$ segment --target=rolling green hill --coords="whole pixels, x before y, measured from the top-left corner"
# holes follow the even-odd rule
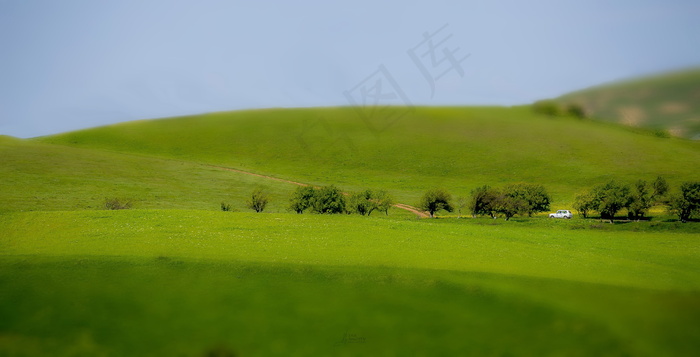
[[[30,211],[104,209],[105,198],[118,198],[133,201],[134,208],[150,208],[219,210],[221,202],[226,202],[238,210],[244,210],[246,197],[258,186],[264,186],[272,199],[268,210],[272,212],[286,212],[286,204],[294,186],[201,165],[196,163],[112,152],[45,144],[6,137],[0,139],[0,213],[11,211]]]
[[[226,168],[318,185],[335,184],[348,191],[363,188],[388,189],[402,203],[414,204],[425,189],[441,185],[456,195],[467,195],[473,187],[523,181],[543,184],[554,196],[553,208],[567,208],[575,193],[612,178],[624,180],[667,178],[672,185],[697,178],[700,142],[654,135],[614,124],[534,115],[529,108],[475,108],[394,108],[373,119],[362,119],[353,108],[284,109],[245,111],[126,123],[28,140],[0,138],[0,356],[136,356],[361,355],[384,356],[409,355],[624,356],[695,355],[699,347],[700,290],[698,224],[663,221],[608,224],[577,218],[570,220],[520,217],[507,222],[488,218],[423,220],[401,210],[369,217],[286,213],[285,206],[295,185]],[[271,203],[265,213],[219,212],[219,202],[226,201],[242,212],[246,195],[262,184],[271,195]],[[102,207],[105,196],[134,199],[136,209],[108,212]],[[405,114],[397,120],[386,120],[393,113]]]
[[[596,119],[624,124],[629,126],[668,131],[672,135],[700,141],[700,69],[694,69],[652,76],[598,86],[564,95],[556,100],[562,103],[577,103],[583,105],[587,112]]]
[[[553,193],[556,205],[568,205],[576,193],[598,183],[614,178],[632,181],[640,178],[650,180],[661,174],[673,184],[698,176],[695,163],[700,163],[700,143],[670,138],[660,138],[601,123],[564,118],[553,119],[532,114],[529,107],[426,108],[418,107],[393,122],[385,121],[386,116],[364,121],[353,108],[277,109],[219,113],[160,120],[132,122],[35,139],[34,141],[86,149],[97,149],[236,168],[317,185],[335,184],[349,191],[366,187],[389,189],[404,203],[414,204],[423,190],[435,186],[445,187],[457,195],[466,195],[476,186],[485,184],[496,185],[512,182],[541,183]],[[407,108],[393,108],[386,110],[401,113]]]

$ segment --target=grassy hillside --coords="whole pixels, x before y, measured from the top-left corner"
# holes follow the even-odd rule
[[[576,193],[611,178],[633,181],[664,176],[673,184],[697,178],[700,142],[657,136],[605,123],[535,116],[529,108],[416,108],[394,122],[379,117],[363,121],[352,108],[337,108],[247,111],[128,123],[27,140],[0,138],[0,355],[22,356],[259,355],[383,356],[414,355],[628,356],[693,355],[699,350],[700,252],[698,225],[659,221],[607,225],[596,221],[519,218],[507,222],[487,219],[416,220],[412,214],[395,210],[389,216],[303,215],[283,213],[294,184],[222,169],[234,168],[317,185],[335,184],[346,190],[365,188],[389,189],[402,203],[414,204],[425,189],[441,185],[456,195],[466,195],[477,185],[525,181],[544,184],[554,197],[554,207],[566,208]],[[272,195],[266,214],[219,212],[219,203],[225,201],[243,212],[245,198],[260,184]],[[106,196],[135,199],[135,210],[107,211],[101,207]]]
[[[565,103],[572,102],[582,104],[594,118],[606,121],[615,122],[636,127],[666,130],[675,136],[700,140],[700,69],[696,69],[658,75],[594,87],[562,96],[556,100]]]
[[[352,216],[235,213],[175,210],[135,210],[115,212],[29,212],[0,214],[0,228],[5,233],[0,245],[0,355],[171,355],[202,356],[214,351],[251,355],[368,355],[381,356],[414,355],[624,356],[692,355],[700,348],[697,321],[700,316],[700,263],[697,233],[667,233],[620,231],[580,226],[580,222],[543,220],[494,224],[489,220],[428,220],[374,219]]]
[[[195,163],[111,152],[45,144],[5,137],[0,139],[0,211],[22,211],[103,209],[105,198],[119,198],[132,200],[135,208],[175,208],[219,210],[221,201],[229,202],[234,209],[245,210],[245,199],[257,186],[264,186],[271,197],[269,212],[285,212],[287,201],[294,187],[288,184],[265,180],[234,172],[229,172]]]
[[[480,108],[415,108],[397,121],[386,121],[384,116],[364,121],[353,108],[280,109],[219,113],[162,120],[133,122],[34,139],[39,142],[91,149],[100,149],[239,168],[292,180],[320,185],[333,183],[350,190],[367,187],[389,189],[404,203],[414,204],[423,190],[433,186],[445,187],[457,195],[466,195],[476,186],[486,184],[496,185],[520,181],[544,184],[554,195],[555,205],[567,206],[579,191],[614,177],[625,180],[652,179],[661,174],[673,183],[697,177],[696,163],[700,163],[700,143],[681,140],[655,137],[600,123],[570,119],[555,119],[534,115],[528,107],[512,108],[484,107]],[[404,112],[405,108],[387,109]]]

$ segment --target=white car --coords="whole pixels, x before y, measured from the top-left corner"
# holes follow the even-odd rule
[[[549,218],[563,218],[570,219],[574,216],[573,215],[569,210],[559,210],[555,213],[551,213],[549,214]]]

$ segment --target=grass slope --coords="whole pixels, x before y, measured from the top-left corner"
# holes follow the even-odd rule
[[[630,80],[591,88],[564,95],[556,100],[566,103],[575,102],[583,105],[592,116],[599,119],[637,127],[666,130],[676,136],[700,140],[700,68]]]
[[[516,219],[509,222],[476,219],[414,220],[411,214],[367,217],[217,212],[222,200],[243,211],[246,195],[263,183],[272,195],[269,212],[282,212],[294,185],[215,168],[206,165],[233,167],[316,185],[337,184],[347,191],[366,187],[388,189],[403,203],[414,203],[425,188],[439,185],[464,196],[476,185],[524,181],[544,184],[554,194],[555,206],[568,204],[576,192],[611,178],[630,180],[664,175],[672,184],[696,178],[700,154],[698,143],[679,139],[664,139],[597,122],[538,117],[525,108],[415,108],[397,121],[362,120],[352,108],[336,108],[248,111],[129,123],[28,140],[0,136],[0,355],[28,356],[123,355],[336,355],[341,356],[448,355],[581,355],[693,355],[699,350],[700,252],[697,226],[670,222],[647,222],[607,225],[579,220]],[[138,209],[118,212],[99,210],[105,197],[134,198]]]
[[[264,186],[270,195],[271,203],[267,209],[272,212],[285,212],[287,201],[294,187],[288,184],[265,180],[233,172],[228,172],[195,163],[134,155],[45,144],[5,137],[0,139],[0,212],[38,210],[70,210],[103,209],[105,197],[132,199],[136,208],[164,208],[218,210],[221,202],[226,200],[234,209],[245,210],[245,200],[255,187]]]
[[[116,212],[103,211],[6,213],[0,216],[0,229],[7,233],[0,242],[0,354],[33,355],[204,355],[208,351],[228,351],[243,355],[475,355],[614,355],[693,355],[700,347],[697,321],[700,316],[700,248],[696,233],[611,231],[592,227],[581,229],[580,222],[539,220],[495,224],[489,220],[428,220],[370,219],[354,216],[301,216],[290,214],[257,214],[172,210],[133,210]]]
[[[534,115],[528,107],[426,108],[414,108],[398,120],[387,121],[388,113],[364,121],[353,108],[282,109],[218,113],[162,120],[132,122],[35,139],[40,142],[86,148],[124,152],[233,167],[319,185],[334,183],[351,190],[367,187],[389,189],[404,203],[415,204],[422,191],[433,186],[444,186],[456,194],[467,195],[475,186],[486,184],[496,185],[521,181],[544,184],[554,195],[555,205],[568,206],[576,193],[594,184],[615,178],[632,181],[641,178],[651,180],[662,174],[672,183],[697,178],[696,163],[700,163],[700,143],[674,139],[664,139],[632,132],[620,127],[571,119],[555,119]],[[403,113],[407,108],[393,108],[388,110]]]

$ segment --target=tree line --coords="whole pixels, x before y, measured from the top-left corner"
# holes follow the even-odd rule
[[[296,189],[291,198],[288,208],[291,211],[301,214],[307,211],[320,214],[338,214],[342,213],[366,215],[369,216],[373,211],[383,212],[388,215],[388,211],[394,202],[393,198],[387,191],[381,190],[375,191],[368,189],[346,195],[334,185],[317,188],[310,186],[301,186]]]
[[[576,197],[573,207],[586,219],[592,212],[596,212],[604,219],[608,219],[612,222],[619,211],[627,208],[628,218],[638,220],[643,219],[653,205],[666,205],[669,212],[677,216],[682,222],[686,222],[696,215],[700,215],[700,182],[685,182],[681,184],[677,192],[670,192],[669,185],[663,177],[658,177],[651,184],[644,180],[639,180],[631,185],[613,180],[594,187],[590,190]]]
[[[631,185],[613,180],[595,187],[576,197],[573,207],[584,218],[588,218],[593,212],[612,222],[621,210],[626,209],[630,219],[643,220],[652,206],[662,204],[667,206],[669,211],[684,222],[700,214],[700,182],[684,182],[677,192],[670,193],[669,185],[661,176],[652,182],[640,180]],[[460,197],[454,202],[450,193],[443,189],[436,188],[426,191],[419,201],[418,208],[429,213],[432,219],[440,211],[454,212],[456,208],[460,218],[463,209],[468,210],[473,217],[488,216],[495,219],[501,217],[507,220],[517,215],[529,216],[550,210],[551,197],[542,185],[519,183],[494,188],[488,185],[483,185],[472,190],[469,197]],[[394,199],[387,191],[367,189],[349,194],[345,194],[338,188],[332,185],[317,188],[312,186],[301,186],[296,189],[289,200],[288,210],[301,214],[307,212],[322,214],[357,214],[369,216],[375,211],[387,214],[389,209],[394,203]],[[269,201],[268,195],[258,187],[246,202],[247,207],[261,213]],[[222,203],[221,208],[225,211],[230,210],[230,205]]]
[[[312,186],[299,186],[293,193],[287,206],[288,210],[300,214],[307,212],[322,214],[357,214],[369,216],[373,212],[383,212],[388,215],[388,211],[395,201],[387,191],[368,189],[350,194],[345,194],[338,188],[332,185],[317,188]],[[269,196],[262,188],[256,188],[246,202],[246,207],[262,213],[269,202]],[[222,201],[221,206],[221,211],[231,211],[231,205]]]
[[[461,215],[461,210],[466,207],[473,217],[486,215],[495,218],[501,216],[508,220],[516,215],[526,215],[531,216],[536,213],[549,210],[551,198],[543,186],[534,184],[512,184],[499,188],[495,188],[485,185],[472,190],[470,198],[458,197],[456,207],[449,193],[443,189],[431,189],[422,196],[419,208],[428,212],[431,217],[435,217],[435,213],[441,210],[452,212],[457,209]]]

